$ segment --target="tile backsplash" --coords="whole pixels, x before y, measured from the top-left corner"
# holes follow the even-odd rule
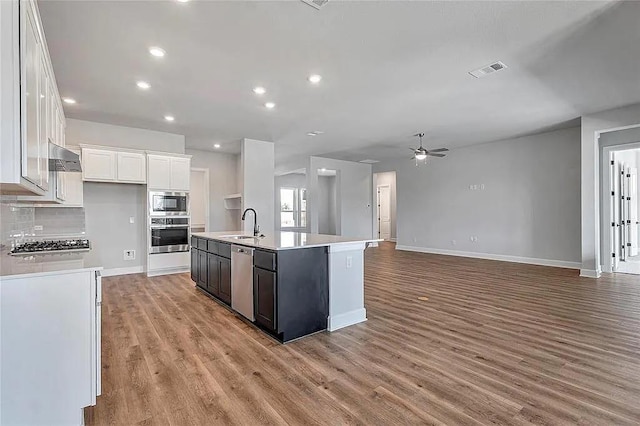
[[[86,232],[85,212],[83,208],[61,208],[35,207],[17,204],[10,197],[0,200],[0,245],[7,246],[27,240],[50,239],[61,239],[85,236]]]

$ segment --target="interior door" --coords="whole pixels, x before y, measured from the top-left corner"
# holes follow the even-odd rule
[[[391,221],[390,212],[391,208],[390,185],[382,185],[378,187],[378,214],[379,238],[387,240],[391,239]]]
[[[629,251],[629,256],[638,256],[638,207],[637,174],[637,168],[632,167],[628,169],[628,177],[629,197],[628,201],[629,207],[629,218],[630,222],[628,228],[628,240],[630,244]]]

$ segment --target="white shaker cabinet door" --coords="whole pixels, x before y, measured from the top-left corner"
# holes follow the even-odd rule
[[[50,107],[48,87],[49,87],[49,78],[44,51],[41,49],[39,52],[39,83],[38,88],[39,92],[38,99],[39,104],[38,108],[39,146],[40,151],[39,164],[41,180],[40,186],[45,190],[49,190],[49,135],[49,111]]]
[[[136,183],[146,183],[146,158],[145,154],[128,152],[117,152],[117,181]]]
[[[176,157],[171,159],[171,185],[170,189],[178,191],[189,191],[190,187],[190,158],[180,158]]]
[[[148,168],[147,185],[149,189],[171,190],[171,158],[166,156],[152,155],[148,155],[148,162],[147,166]]]
[[[21,15],[21,102],[22,154],[22,176],[29,181],[39,186],[43,185],[40,165],[40,157],[39,124],[38,120],[39,112],[39,91],[40,49],[36,23],[30,8],[26,8],[26,12]]]
[[[116,181],[116,152],[112,151],[86,148],[82,148],[82,168],[83,180],[88,181]]]

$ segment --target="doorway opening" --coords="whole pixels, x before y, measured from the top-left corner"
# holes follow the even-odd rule
[[[397,238],[396,209],[396,171],[391,172],[373,173],[373,185],[377,201],[376,206],[375,234],[378,238],[395,242]]]
[[[209,217],[210,213],[209,194],[209,169],[203,168],[192,168],[190,175],[190,195],[189,199],[190,205],[190,224],[191,232],[209,232]]]
[[[617,272],[640,275],[640,220],[639,216],[640,206],[640,189],[638,185],[638,168],[640,168],[640,143],[629,143],[621,145],[604,146],[602,151],[600,212],[602,217],[601,228],[602,237],[601,241],[602,265],[604,272]]]

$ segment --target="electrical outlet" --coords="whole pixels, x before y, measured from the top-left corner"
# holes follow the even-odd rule
[[[416,243],[417,241],[417,237],[413,237],[413,242]]]
[[[347,256],[346,259],[346,268],[352,268],[352,256]]]
[[[485,184],[481,184],[480,187],[481,190],[485,190]]]
[[[124,254],[123,258],[125,261],[130,260],[135,260],[135,250],[124,250]]]
[[[457,244],[457,242],[454,238],[452,241],[451,239],[451,244],[454,246],[458,245]]]
[[[130,218],[129,216],[129,222],[130,224],[134,224],[135,222],[135,217],[131,216]]]
[[[43,231],[43,226],[41,225],[35,225],[33,229],[35,230],[33,231]]]

